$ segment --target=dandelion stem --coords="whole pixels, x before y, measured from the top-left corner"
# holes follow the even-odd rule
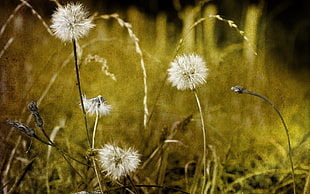
[[[96,129],[97,130],[99,115],[98,110],[96,110],[96,117],[94,125],[93,133],[92,138],[92,144],[93,145],[90,147],[94,149],[95,143]]]
[[[94,149],[95,143],[96,130],[98,125],[99,113],[97,109],[96,111],[96,117],[94,125],[92,140],[92,144],[91,148]],[[103,193],[103,191],[100,179],[97,168],[96,164],[94,159],[91,161],[93,161],[94,169],[98,182],[100,190],[101,190],[101,193]]]
[[[196,99],[197,105],[199,110],[201,123],[201,127],[203,135],[203,161],[202,159],[203,163],[203,188],[206,181],[206,151],[206,133],[204,121],[202,110],[200,102],[196,89],[193,90]]]
[[[90,137],[89,135],[87,121],[86,114],[83,101],[81,86],[80,79],[78,63],[76,47],[76,41],[74,38],[72,39],[74,55],[75,65],[76,74],[77,80],[77,84],[79,92],[79,93],[81,104],[82,109],[83,113],[84,120],[86,131],[89,147],[91,145],[90,142]]]
[[[293,180],[293,186],[294,194],[296,194],[296,182],[295,177],[294,166],[292,158],[292,151],[290,138],[289,131],[283,117],[282,116],[280,112],[271,101],[270,101],[265,97],[253,92],[251,92],[245,89],[240,86],[238,86],[230,88],[235,92],[239,94],[249,94],[258,97],[262,99],[269,104],[270,104],[275,111],[278,115],[279,116],[284,127],[287,138],[288,146],[288,150],[290,163],[292,176]]]

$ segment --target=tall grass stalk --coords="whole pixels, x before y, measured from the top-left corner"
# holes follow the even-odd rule
[[[179,41],[178,44],[176,48],[175,56],[174,56],[175,58],[178,54],[187,36],[188,36],[192,33],[189,33],[199,24],[206,20],[206,18],[200,18],[189,27],[187,31],[186,29],[186,34],[185,32]]]
[[[17,5],[6,21],[2,26],[0,32],[0,37],[2,36],[7,27],[10,22],[15,16],[16,14],[24,5],[25,4],[21,3]]]
[[[233,20],[225,19],[219,15],[215,15],[211,14],[209,16],[210,18],[214,18],[220,21],[227,23],[229,26],[230,27],[235,29],[248,44],[249,48],[253,51],[254,55],[257,55],[257,53],[255,49],[254,50],[253,46],[249,40],[250,39],[246,36],[244,31],[240,30],[238,26],[237,25]]]
[[[14,37],[11,37],[7,42],[3,48],[0,53],[0,59],[2,57],[5,52],[10,46],[13,42],[14,41]]]
[[[139,43],[139,40],[135,34],[132,29],[132,25],[129,23],[120,18],[118,14],[114,13],[116,14],[104,15],[99,16],[99,18],[106,19],[110,19],[110,18],[114,19],[118,22],[120,26],[126,29],[128,33],[130,38],[134,41],[136,54],[137,53],[140,57],[140,62],[143,75],[144,93],[143,103],[144,109],[144,117],[143,122],[145,130],[147,128],[148,118],[149,113],[147,99],[148,101],[148,95],[147,78],[147,74],[145,66],[143,54]]]
[[[262,99],[266,102],[271,105],[274,110],[280,118],[286,134],[288,146],[288,152],[291,169],[291,172],[293,180],[293,186],[294,194],[296,194],[296,182],[295,177],[294,166],[292,158],[292,151],[290,138],[289,131],[283,117],[282,116],[280,112],[271,101],[270,101],[265,97],[253,92],[247,90],[240,86],[235,86],[230,89],[239,94],[247,94],[252,95],[258,97]]]
[[[43,19],[39,13],[26,1],[24,0],[19,0],[24,4],[29,8],[30,8],[31,11],[33,15],[37,17],[49,34],[53,36],[53,33],[47,24]]]
[[[5,194],[8,189],[7,189],[6,185],[9,181],[8,182],[7,178],[9,174],[9,172],[11,168],[11,166],[13,162],[14,157],[16,153],[16,151],[21,141],[22,136],[20,134],[19,137],[17,139],[14,147],[11,151],[10,156],[7,160],[6,166],[3,170],[3,177],[4,177],[2,181],[1,179],[2,186],[3,184],[2,188],[3,186],[3,192],[4,190]]]

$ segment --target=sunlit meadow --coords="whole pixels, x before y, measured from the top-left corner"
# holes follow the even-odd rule
[[[108,12],[97,7],[89,1],[79,1],[87,13],[80,16],[86,18],[83,24],[72,25],[76,20],[69,21],[68,31],[57,31],[53,14],[68,5],[66,1],[34,1],[15,0],[1,2],[0,23],[1,122],[0,135],[1,193],[99,193],[304,193],[310,192],[310,112],[309,69],[291,69],[290,64],[296,56],[292,54],[297,33],[289,34],[266,15],[264,4],[243,4],[241,13],[230,15],[229,4],[223,6],[228,10],[222,12],[216,1],[198,1],[192,6],[175,3],[175,14],[164,12],[150,14],[133,6]],[[73,33],[79,25],[90,27],[79,34]],[[69,33],[60,36],[56,33]],[[301,23],[307,19],[299,18]]]

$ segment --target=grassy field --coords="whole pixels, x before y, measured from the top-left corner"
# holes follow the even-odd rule
[[[281,25],[271,22],[262,4],[245,6],[239,17],[224,15],[215,4],[201,2],[194,6],[182,7],[178,12],[178,20],[165,13],[159,13],[155,16],[151,16],[134,7],[117,11],[117,15],[110,15],[90,6],[94,27],[87,36],[78,40],[77,54],[82,92],[90,98],[102,95],[112,107],[110,115],[99,117],[94,148],[101,149],[106,143],[125,148],[132,147],[140,153],[141,162],[137,170],[128,177],[115,182],[103,173],[99,174],[103,189],[108,193],[283,193],[293,193],[293,180],[290,163],[287,138],[283,124],[271,105],[253,95],[237,94],[231,91],[231,87],[240,85],[269,99],[281,113],[289,131],[296,186],[296,193],[309,193],[310,187],[310,118],[309,68],[293,68],[294,58],[293,52],[298,34],[285,31]],[[35,8],[30,2],[14,0],[14,3],[2,3],[9,8],[0,10],[0,49],[1,87],[0,138],[1,192],[6,193],[69,193],[101,190],[91,160],[85,157],[90,150],[87,140],[84,119],[77,87],[72,43],[59,40],[50,32],[51,15],[57,6],[55,2],[47,2],[52,9],[43,13],[44,6],[37,3]],[[177,90],[167,79],[170,62],[183,53],[197,53],[205,59],[208,72],[206,83],[194,90]],[[37,102],[40,114],[44,122],[44,130],[57,146],[76,159],[89,165],[80,164],[56,149],[28,136],[7,124],[7,119],[20,122],[34,129],[39,137],[44,138],[42,131],[36,124],[27,106],[32,101]],[[206,132],[206,171],[203,170],[203,156],[204,144],[201,127],[201,119],[194,92],[199,95]],[[90,134],[95,126],[96,116],[87,116],[88,130]],[[300,18],[301,23],[307,20]]]

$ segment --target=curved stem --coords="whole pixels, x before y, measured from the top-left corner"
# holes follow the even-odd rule
[[[203,161],[202,159],[203,163],[203,187],[204,187],[206,180],[206,150],[207,145],[206,144],[206,133],[204,121],[202,110],[199,98],[198,97],[197,91],[195,90],[193,90],[196,100],[200,115],[201,125],[202,132],[203,136]]]
[[[90,137],[89,135],[87,121],[86,114],[83,101],[81,86],[79,71],[77,55],[76,46],[76,41],[74,38],[72,39],[74,55],[75,65],[76,74],[78,90],[79,90],[79,94],[82,108],[84,120],[86,131],[88,141],[89,147],[90,145]]]
[[[294,194],[296,194],[296,184],[295,177],[294,166],[292,158],[292,151],[290,137],[288,129],[286,124],[279,110],[275,107],[273,103],[271,102],[265,97],[253,92],[251,92],[247,90],[243,89],[242,92],[243,93],[252,95],[258,97],[262,99],[269,104],[270,104],[275,111],[278,115],[279,116],[284,127],[287,138],[288,145],[289,157],[291,169],[293,181],[293,186]]]

